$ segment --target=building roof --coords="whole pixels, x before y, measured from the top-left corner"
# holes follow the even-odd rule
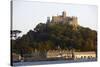
[[[74,54],[95,54],[95,52],[93,51],[90,51],[86,52],[74,52]]]

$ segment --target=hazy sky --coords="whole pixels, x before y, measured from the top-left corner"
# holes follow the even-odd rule
[[[14,29],[21,30],[23,35],[24,34],[25,34],[31,29],[33,30],[36,25],[41,22],[45,23],[47,19],[48,15],[51,19],[52,16],[61,15],[62,13],[62,11],[66,11],[68,16],[77,16],[78,18],[78,24],[85,27],[88,27],[94,30],[97,30],[97,19],[98,21],[97,15],[98,17],[97,10],[97,6],[93,5],[89,5],[73,4],[60,3],[56,3],[40,2],[26,1],[22,1],[14,0],[13,3],[13,29],[16,30]]]

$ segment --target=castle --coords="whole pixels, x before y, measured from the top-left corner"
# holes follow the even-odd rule
[[[77,17],[73,16],[71,17],[67,16],[65,10],[64,12],[63,10],[62,15],[54,16],[52,16],[52,20],[50,20],[50,17],[47,17],[47,23],[50,24],[67,24],[72,26],[73,28],[73,30],[77,30],[78,25],[78,21]]]

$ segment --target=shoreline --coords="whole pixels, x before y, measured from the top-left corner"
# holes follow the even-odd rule
[[[86,59],[74,60],[50,60],[46,61],[48,60],[44,61],[40,60],[42,61],[34,61],[22,62],[15,62],[14,61],[13,66],[22,66],[27,65],[25,66],[34,65],[41,65],[52,64],[56,64],[69,63],[74,63],[87,62],[96,62],[97,61],[96,57],[95,59]]]

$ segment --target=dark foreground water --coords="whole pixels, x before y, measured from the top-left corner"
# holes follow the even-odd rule
[[[82,59],[80,60],[63,60],[51,61],[40,61],[28,62],[19,62],[13,63],[13,66],[21,66],[34,65],[38,65],[51,64],[56,64],[67,63],[71,63],[84,62],[90,62],[97,61],[97,59]]]

